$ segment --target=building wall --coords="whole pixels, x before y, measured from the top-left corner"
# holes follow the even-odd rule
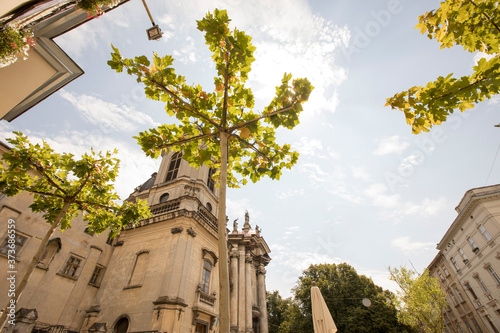
[[[37,268],[19,302],[17,319],[25,321],[7,327],[7,333],[17,329],[30,333],[34,329],[49,329],[53,332],[114,332],[122,324],[128,332],[194,332],[202,326],[206,333],[215,331],[218,314],[219,266],[217,236],[217,188],[212,190],[207,186],[208,168],[193,169],[182,160],[176,179],[165,181],[172,154],[164,154],[159,171],[135,190],[127,200],[135,201],[138,197],[147,200],[154,216],[141,221],[139,225],[125,227],[117,238],[110,241],[106,235],[88,235],[81,217],[72,221],[72,228],[63,232],[56,231],[50,246],[55,254],[52,261],[46,260]],[[229,236],[228,243],[242,251],[243,282],[234,290],[238,304],[236,314],[246,318],[234,327],[235,332],[267,333],[267,314],[265,298],[265,266],[269,261],[269,249],[257,227],[252,231],[247,217],[244,229],[235,229]],[[7,237],[7,220],[14,219],[18,229],[27,239],[18,253],[17,269],[20,274],[34,254],[48,226],[41,215],[31,213],[28,207],[32,197],[24,193],[15,197],[0,199],[0,223],[4,224],[2,239]],[[74,277],[64,273],[70,257],[79,259],[80,263]],[[89,283],[97,264],[102,270],[97,283]],[[0,256],[0,269],[7,271],[7,258]],[[2,291],[9,287],[4,279],[0,284]],[[167,193],[168,200],[160,202],[160,198]],[[7,302],[6,294],[2,294],[0,301]],[[231,274],[230,279],[239,278]]]
[[[473,327],[473,332],[500,332],[500,276],[500,247],[500,184],[476,189],[469,190],[456,208],[458,215],[438,245],[441,258],[445,261],[452,276],[442,284],[446,288],[448,301],[453,311],[456,322],[460,324],[465,333],[469,325]],[[461,292],[466,301],[460,302],[457,290]],[[451,294],[460,304],[455,306]]]
[[[50,239],[54,252],[35,268],[24,291],[19,300],[15,310],[23,308],[38,310],[37,327],[47,327],[57,323],[66,327],[73,331],[78,331],[82,324],[85,316],[85,309],[91,306],[98,291],[98,286],[89,284],[96,265],[100,265],[104,272],[110,260],[113,249],[110,245],[106,244],[107,235],[90,235],[85,232],[85,223],[79,215],[72,222],[71,228],[64,231],[56,230]],[[0,203],[0,246],[4,246],[8,238],[8,227],[10,219],[14,221],[16,233],[26,239],[16,254],[15,268],[11,270],[8,256],[0,254],[0,271],[5,272],[15,271],[15,284],[18,286],[49,227],[41,213],[33,213],[28,207],[31,203],[31,196],[26,192],[14,197],[1,196]],[[74,276],[68,276],[64,271],[70,256],[75,256],[80,262]],[[3,308],[10,298],[7,292],[1,292],[0,297],[0,303]],[[0,279],[0,290],[5,291],[9,290],[9,281],[5,279]],[[7,150],[2,145],[2,153]]]

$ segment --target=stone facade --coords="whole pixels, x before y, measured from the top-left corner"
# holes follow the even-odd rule
[[[107,235],[90,235],[84,232],[85,226],[81,219],[74,219],[71,229],[56,233],[50,243],[46,255],[34,273],[17,306],[17,311],[25,311],[16,316],[16,325],[7,326],[6,331],[11,332],[24,326],[22,332],[114,332],[187,332],[204,333],[213,332],[218,324],[218,270],[220,266],[217,243],[217,230],[218,190],[209,179],[210,170],[205,167],[194,169],[176,153],[164,154],[159,171],[134,191],[127,200],[146,199],[154,216],[142,221],[139,226],[125,228],[115,240],[107,239]],[[228,240],[231,289],[231,327],[233,332],[252,332],[267,333],[267,313],[265,297],[265,267],[270,260],[269,249],[257,228],[251,230],[248,213],[242,229],[228,230]],[[0,201],[0,220],[2,224],[13,218],[22,243],[18,252],[17,268],[19,280],[26,262],[32,258],[48,225],[44,223],[43,219],[29,210],[30,197],[26,194],[11,198],[3,197]],[[7,258],[0,255],[0,269],[7,271]],[[0,232],[2,243],[7,237],[7,227]],[[0,300],[5,305],[8,299],[6,293],[1,293]],[[0,290],[8,290],[6,280],[0,282]]]
[[[440,280],[449,305],[445,316],[446,332],[500,332],[500,258],[500,184],[468,190],[456,208],[458,215],[437,246],[439,253],[429,267],[431,274]]]

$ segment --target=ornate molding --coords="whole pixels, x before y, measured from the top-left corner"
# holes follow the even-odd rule
[[[193,237],[193,238],[196,237],[197,234],[196,233],[192,227],[188,227],[190,228],[186,229],[186,231],[189,235]]]
[[[171,233],[174,234],[181,233],[183,231],[183,227],[176,227],[171,229]]]

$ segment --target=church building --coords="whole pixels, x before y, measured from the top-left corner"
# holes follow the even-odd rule
[[[71,229],[55,232],[17,305],[12,325],[7,324],[2,332],[40,333],[44,332],[71,333],[75,332],[152,333],[202,333],[217,332],[219,301],[219,266],[228,264],[230,276],[230,319],[231,333],[268,333],[266,304],[265,267],[270,261],[270,249],[261,235],[258,226],[251,227],[249,214],[245,212],[245,220],[240,229],[236,219],[232,224],[232,230],[227,229],[228,263],[220,263],[217,242],[217,230],[218,190],[211,178],[212,170],[204,166],[198,169],[190,167],[179,152],[163,153],[159,171],[133,192],[127,200],[146,199],[154,216],[141,221],[139,225],[124,228],[118,237],[110,239],[105,235],[93,235],[86,232],[83,220],[78,217],[72,223]],[[8,242],[8,222],[15,224],[16,260],[16,283],[20,282],[28,263],[33,257],[48,226],[40,215],[29,210],[30,196],[24,193],[15,197],[0,197],[0,271],[9,272],[6,253]],[[3,307],[8,301],[9,280],[3,279],[0,283],[0,302]],[[2,153],[9,149],[3,144]]]

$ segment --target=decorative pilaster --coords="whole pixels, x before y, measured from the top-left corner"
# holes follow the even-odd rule
[[[268,316],[267,311],[266,292],[265,277],[266,271],[263,264],[261,263],[257,271],[258,285],[258,297],[259,309],[261,314],[260,321],[260,333],[268,333]]]
[[[236,246],[230,253],[230,263],[231,267],[230,276],[230,326],[232,332],[237,331],[238,321],[238,289],[239,291],[238,284],[238,255],[239,257],[238,251]]]
[[[246,273],[246,280],[245,284],[246,294],[246,333],[253,333],[252,324],[252,285],[251,281],[252,271],[252,259],[249,252],[248,252],[245,259]]]
[[[245,279],[245,247],[240,245],[239,254],[239,272],[238,279],[239,277],[238,300],[238,328],[239,332],[244,333],[246,328],[246,314],[245,316],[246,303],[245,298],[246,300]]]

